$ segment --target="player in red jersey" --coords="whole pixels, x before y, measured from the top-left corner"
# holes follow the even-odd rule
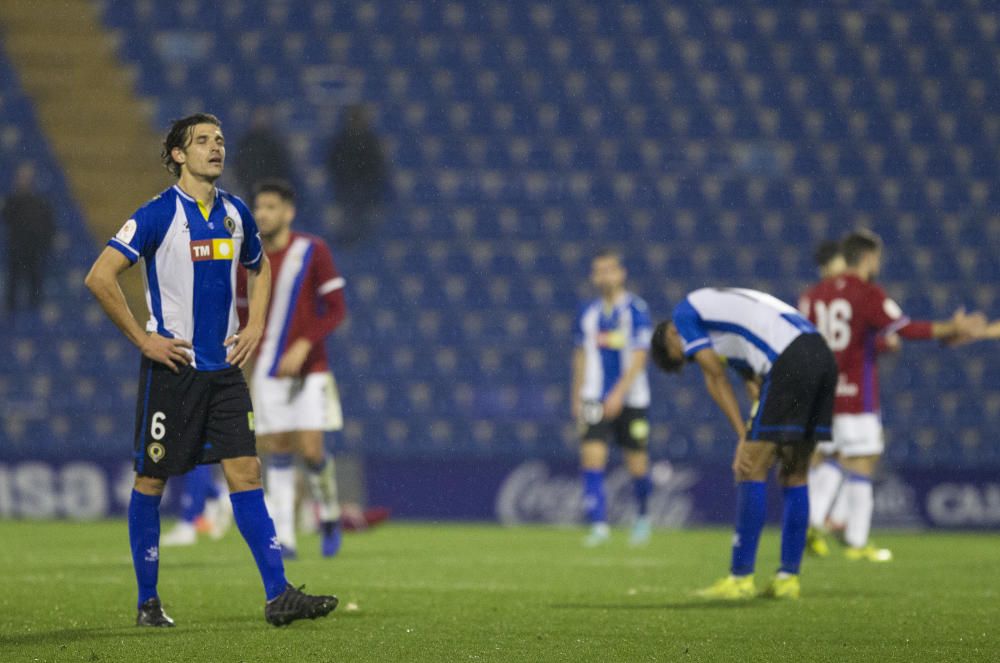
[[[848,514],[845,538],[847,545],[846,556],[851,560],[889,561],[892,553],[874,547],[868,540],[874,503],[871,479],[884,446],[879,410],[878,374],[876,360],[878,337],[896,333],[903,339],[952,339],[962,337],[980,337],[986,322],[981,314],[968,315],[961,309],[947,322],[914,321],[904,315],[899,306],[873,281],[880,271],[883,244],[878,236],[866,229],[850,233],[840,244],[846,267],[842,274],[823,280],[803,296],[799,306],[824,336],[837,358],[839,371],[833,427],[833,443],[846,477],[845,493]],[[830,509],[827,503],[821,510]]]
[[[345,282],[335,267],[330,250],[322,239],[290,229],[295,215],[294,191],[288,183],[271,179],[257,184],[253,203],[264,247],[273,268],[272,293],[264,334],[253,369],[252,386],[258,441],[269,454],[265,480],[278,538],[285,558],[295,557],[295,472],[293,460],[296,454],[302,458],[311,495],[318,506],[321,529],[321,553],[332,557],[339,550],[341,538],[340,514],[333,459],[324,446],[324,432],[342,429],[342,412],[337,388],[323,342],[347,316],[343,290]]]
[[[845,476],[837,455],[834,442],[830,441],[818,443],[813,459],[809,477],[810,513],[810,527],[808,533],[807,552],[820,557],[827,556],[830,551],[822,532],[839,532],[842,536],[847,517],[846,498],[842,489]],[[818,245],[814,255],[821,282],[841,275],[847,268],[838,240],[825,240]],[[877,354],[899,351],[901,343],[897,334],[880,335],[876,339]],[[813,291],[821,285],[813,286],[802,295],[799,302],[800,311],[806,316]]]

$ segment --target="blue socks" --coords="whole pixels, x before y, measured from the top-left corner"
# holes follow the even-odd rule
[[[158,562],[158,548],[160,532],[160,522],[159,507],[162,497],[142,494],[133,489],[128,508],[128,526],[131,552],[138,586],[138,606],[157,596]]]
[[[584,486],[584,507],[589,523],[607,523],[606,506],[606,498],[604,488],[604,472],[600,470],[584,470],[583,474]]]
[[[634,492],[638,506],[638,516],[645,517],[648,513],[648,503],[649,497],[652,491],[652,483],[649,474],[634,479]]]
[[[735,576],[743,576],[750,575],[754,572],[756,556],[760,535],[764,525],[766,513],[766,482],[745,481],[737,483],[737,519],[732,552],[731,573]]]
[[[278,542],[274,526],[265,506],[263,489],[259,489],[231,493],[230,498],[233,507],[234,519],[240,532],[250,548],[262,578],[267,600],[271,600],[283,593],[287,585],[281,555],[281,546]]]
[[[798,574],[806,542],[806,536],[809,520],[809,498],[807,486],[784,487],[784,509],[782,525],[781,552],[781,572],[791,574]]]

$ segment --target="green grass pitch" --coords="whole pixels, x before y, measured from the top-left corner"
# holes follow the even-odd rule
[[[262,620],[262,592],[251,556],[235,530],[221,541],[161,551],[160,593],[178,628],[158,631],[134,628],[134,585],[124,522],[76,523],[0,523],[0,661],[213,662],[292,661],[296,662],[493,661],[991,661],[1000,660],[1000,536],[965,534],[883,534],[878,541],[894,549],[898,561],[883,565],[852,563],[839,558],[805,561],[802,600],[795,602],[710,603],[691,598],[689,592],[716,579],[725,572],[730,534],[721,530],[658,532],[647,549],[629,550],[620,531],[607,548],[586,551],[579,546],[581,532],[565,529],[395,523],[367,534],[347,535],[340,558],[321,560],[315,538],[300,540],[300,560],[288,564],[289,579],[312,590],[338,593],[342,606],[328,618],[275,630]],[[777,531],[765,533],[758,566],[769,573],[777,563]],[[758,585],[769,574],[758,572]]]

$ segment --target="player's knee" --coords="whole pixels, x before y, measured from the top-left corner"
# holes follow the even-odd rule
[[[792,466],[783,466],[779,472],[778,478],[781,485],[788,487],[793,487],[807,484],[808,476],[808,468]]]
[[[257,489],[262,487],[261,473],[259,460],[255,457],[228,459],[223,461],[223,470],[231,492],[238,492]]]
[[[607,461],[607,449],[605,445],[595,442],[585,442],[581,450],[581,464],[584,469],[589,469],[600,470],[605,468]]]
[[[147,495],[162,495],[165,489],[166,481],[161,478],[157,478],[146,476],[136,475],[134,485],[136,492]]]
[[[641,476],[647,474],[649,470],[649,458],[648,453],[639,451],[629,452],[626,458],[626,463],[630,473],[634,476]]]
[[[322,464],[325,458],[325,451],[321,448],[317,449],[313,448],[305,447],[302,450],[301,455],[304,461],[311,466],[318,466]]]

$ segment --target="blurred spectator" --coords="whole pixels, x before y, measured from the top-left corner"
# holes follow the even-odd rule
[[[294,182],[291,160],[285,138],[276,129],[270,112],[265,108],[257,108],[252,115],[250,130],[238,141],[234,161],[235,172],[241,195],[250,195],[256,183],[263,180],[276,178]]]
[[[378,137],[372,128],[365,108],[359,104],[346,107],[341,119],[341,129],[333,138],[327,164],[340,214],[340,221],[335,231],[335,239],[342,244],[353,244],[368,237],[374,230],[379,220],[380,207],[385,194],[387,175],[383,151]]]
[[[36,189],[34,164],[24,163],[17,168],[12,189],[4,204],[0,217],[7,228],[7,248],[8,286],[6,302],[8,313],[13,314],[18,307],[19,292],[25,293],[29,309],[38,309],[43,295],[44,267],[51,248],[55,229],[53,210],[49,203]]]

